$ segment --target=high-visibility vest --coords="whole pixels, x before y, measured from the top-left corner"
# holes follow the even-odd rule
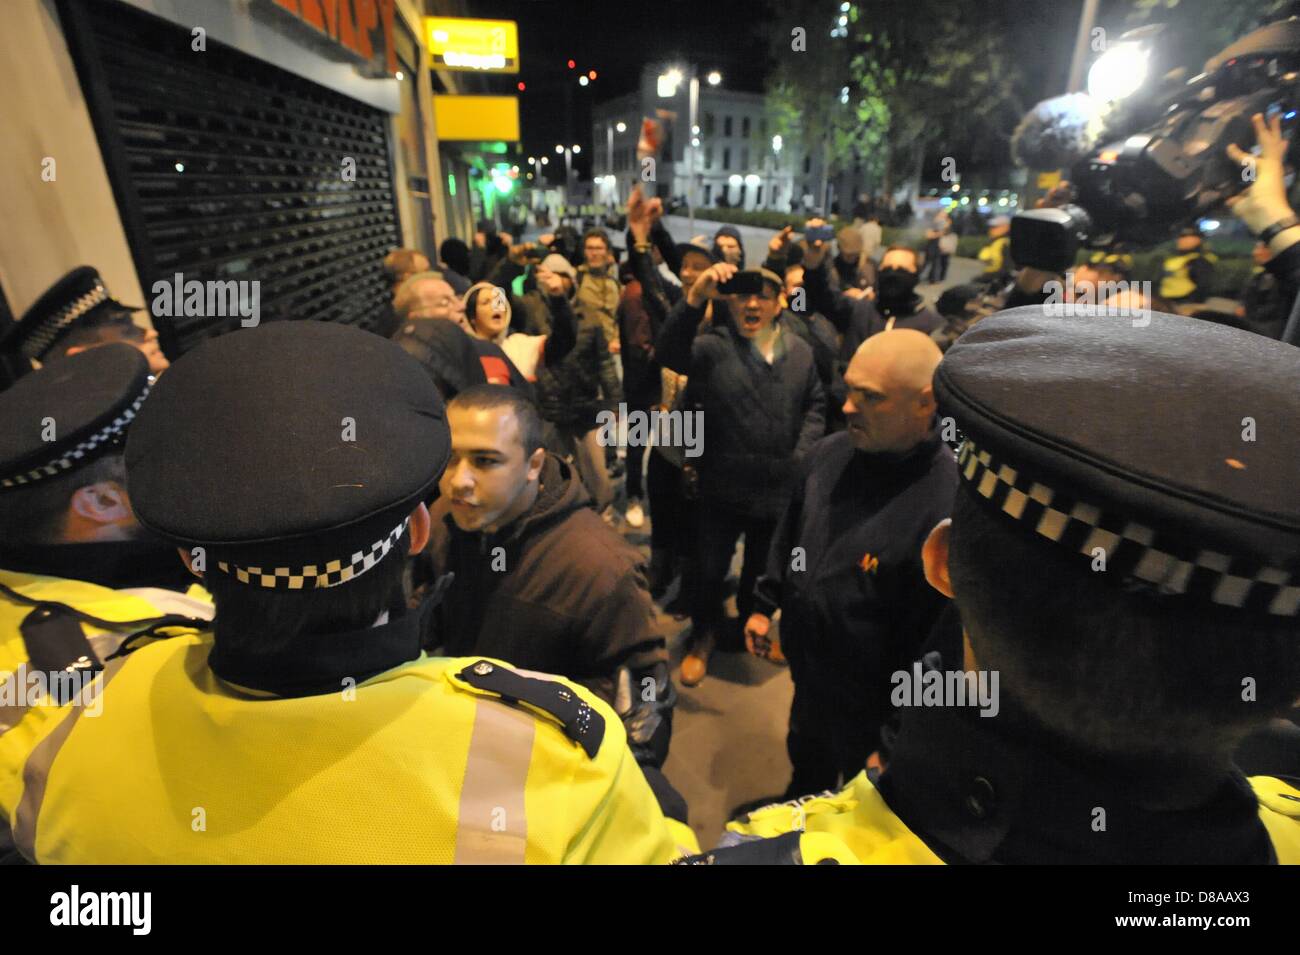
[[[18,784],[1,787],[0,813],[12,826],[15,843],[25,857],[41,863],[661,863],[699,849],[689,828],[665,818],[628,746],[621,722],[607,705],[584,687],[558,680],[605,721],[593,756],[547,712],[506,700],[461,678],[468,667],[507,667],[496,661],[421,657],[337,692],[298,698],[278,697],[225,684],[206,665],[213,638],[209,632],[189,632],[151,643],[109,663],[95,685],[102,698],[97,717],[88,706],[65,706],[21,741],[0,735],[0,773],[18,777]]]
[[[1009,236],[1001,236],[980,249],[978,256],[979,260],[985,263],[984,274],[988,275],[1000,273],[1008,267],[1007,258],[1007,251],[1010,241]]]
[[[803,861],[815,863],[824,858],[836,858],[843,863],[845,850],[863,864],[944,864],[941,860],[890,808],[863,771],[840,791],[764,807],[748,814],[745,822],[730,822],[726,829],[739,835],[771,838],[802,829],[805,834],[801,840]],[[1259,814],[1281,864],[1300,864],[1300,790],[1274,777],[1252,777],[1249,781],[1259,802]],[[811,842],[807,835],[817,834],[821,842]]]
[[[1167,299],[1176,300],[1192,295],[1198,288],[1191,277],[1189,266],[1194,260],[1201,258],[1212,264],[1217,263],[1217,255],[1199,250],[1166,258],[1163,264],[1163,275],[1159,289],[1160,296]]]

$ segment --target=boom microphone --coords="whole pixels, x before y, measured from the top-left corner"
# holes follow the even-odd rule
[[[1071,93],[1042,101],[1026,114],[1014,131],[1011,142],[1012,156],[1018,164],[1033,169],[1047,170],[1070,167],[1089,154],[1099,145],[1105,126],[1103,115],[1098,103],[1085,93]]]

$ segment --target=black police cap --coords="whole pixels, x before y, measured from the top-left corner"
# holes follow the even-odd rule
[[[975,324],[947,353],[933,380],[941,415],[951,415],[967,438],[958,455],[962,485],[1002,516],[1079,555],[1084,573],[1099,546],[1106,556],[1106,576],[1155,593],[1183,595],[1246,611],[1284,616],[1300,615],[1300,485],[1294,475],[1300,456],[1300,350],[1255,334],[1156,311],[1137,318],[1096,314],[1060,316],[1051,305],[1010,309]]]
[[[141,308],[124,305],[112,298],[101,276],[92,266],[80,266],[70,271],[56,282],[31,305],[5,335],[0,346],[20,352],[29,359],[43,360],[64,336],[79,327],[127,316]]]
[[[0,494],[70,472],[119,447],[150,389],[149,363],[137,349],[119,342],[90,349],[24,376],[13,387],[0,394]]]
[[[360,576],[395,549],[411,510],[430,493],[451,454],[444,404],[424,368],[393,342],[351,326],[295,320],[235,332],[207,341],[185,355],[160,380],[133,430],[125,451],[129,484],[136,516],[147,529],[187,547],[204,547],[208,572],[222,572],[244,584],[282,590],[332,587]]]

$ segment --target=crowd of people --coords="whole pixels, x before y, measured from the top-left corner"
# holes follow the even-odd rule
[[[386,256],[392,308],[365,329],[303,320],[238,330],[201,343],[172,366],[90,267],[71,272],[26,312],[0,344],[32,365],[0,398],[0,857],[27,862],[1300,862],[1295,706],[1300,695],[1300,513],[1295,349],[1266,335],[1178,314],[1212,264],[1186,235],[1173,276],[1134,323],[1125,315],[1046,312],[1047,276],[1011,263],[1004,221],[991,224],[985,283],[947,290],[933,306],[916,289],[945,279],[952,224],[936,218],[921,248],[884,244],[875,209],[827,240],[821,218],[772,236],[763,263],[751,265],[734,226],[679,242],[665,227],[662,202],[633,191],[622,257],[606,231],[563,228],[528,243],[481,223],[472,243],[446,239],[435,262],[415,249]],[[701,855],[686,801],[664,772],[679,692],[707,680],[714,654],[728,650],[787,664],[795,688],[786,741],[793,773],[759,803],[738,807],[720,846]],[[1274,322],[1300,288],[1300,231],[1285,200],[1277,133],[1260,124],[1261,174],[1235,211],[1266,239],[1244,323]],[[698,446],[670,429],[610,430],[617,411],[704,423]],[[1101,257],[1073,271],[1073,297],[1125,273],[1124,262]],[[676,673],[655,604],[691,621]],[[619,532],[650,520],[648,556]],[[735,617],[727,613],[728,576],[741,545]]]

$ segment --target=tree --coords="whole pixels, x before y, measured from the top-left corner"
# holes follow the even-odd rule
[[[871,178],[878,178],[884,169],[883,155],[889,122],[888,106],[879,98],[863,109],[850,92],[852,47],[846,30],[841,36],[837,7],[822,0],[794,0],[775,5],[768,11],[777,24],[770,56],[775,64],[767,87],[767,107],[776,131],[788,142],[797,143],[820,156],[818,202],[824,202],[829,171],[863,161]],[[847,16],[851,20],[856,14],[851,11]]]
[[[1024,5],[998,0],[979,5],[949,3],[944,0],[910,0],[905,4],[872,5],[869,17],[855,18],[856,7],[849,8],[855,52],[850,69],[862,113],[886,112],[890,118],[886,135],[888,148],[883,156],[885,188],[893,192],[900,178],[916,182],[927,153],[976,155],[996,151],[1004,155],[1010,135],[1027,104],[1023,94],[1026,78],[1021,59],[1014,52],[1029,41],[1030,28]]]

